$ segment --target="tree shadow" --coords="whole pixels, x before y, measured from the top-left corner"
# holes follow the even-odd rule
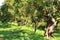
[[[60,30],[59,29],[55,29],[55,37],[60,37]]]
[[[11,27],[11,24],[7,23],[0,23],[0,28],[7,28]]]
[[[54,36],[56,37],[60,37],[60,33],[55,33]]]
[[[11,28],[13,26],[18,26],[14,24],[13,24],[6,22],[8,23],[0,23],[0,28]]]
[[[0,31],[0,38],[3,38],[5,40],[24,40],[22,39],[27,40],[44,40],[43,36],[35,33],[32,31],[24,30],[26,31],[22,30],[10,31],[2,31],[4,30]]]

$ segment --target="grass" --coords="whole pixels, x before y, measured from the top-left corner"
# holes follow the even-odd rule
[[[44,31],[43,30],[39,30],[37,29],[36,33],[34,33],[34,29],[32,27],[20,26],[12,25],[12,26],[4,28],[1,28],[0,26],[0,40],[60,40],[60,33],[54,33],[54,38],[51,38],[47,39],[43,37]]]

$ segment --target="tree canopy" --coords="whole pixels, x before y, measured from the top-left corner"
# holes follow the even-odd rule
[[[60,26],[59,23],[60,25],[60,0],[4,0],[4,4],[1,6],[0,13],[0,21],[3,22],[11,22],[19,20],[22,22],[20,23],[29,23],[30,24],[34,22],[32,21],[37,21],[38,23],[38,25],[43,25],[41,24],[42,22],[44,26],[46,23],[45,22],[45,18],[44,14],[45,16],[45,11],[48,10],[51,15],[57,20],[58,24],[57,26]],[[40,24],[40,22],[41,22],[41,23]]]

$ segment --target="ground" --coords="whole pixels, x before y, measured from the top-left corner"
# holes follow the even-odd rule
[[[44,30],[37,29],[37,31],[35,33],[34,30],[32,27],[24,26],[22,26],[10,25],[10,27],[4,27],[6,28],[0,27],[0,40],[60,40],[60,33],[56,31],[54,34],[54,38],[50,37],[49,38],[49,39],[44,38],[43,34],[44,36]],[[0,24],[0,26],[1,26],[1,25]]]

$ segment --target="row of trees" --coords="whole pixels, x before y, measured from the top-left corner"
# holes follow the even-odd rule
[[[3,22],[14,22],[16,21],[21,24],[20,25],[24,24],[23,25],[27,23],[28,25],[32,24],[31,25],[35,23],[36,24],[37,22],[38,26],[40,25],[41,27],[41,25],[44,26],[45,26],[46,23],[45,22],[47,19],[46,20],[44,14],[45,16],[45,11],[48,10],[51,15],[57,20],[58,24],[57,26],[59,27],[60,25],[59,26],[60,22],[60,0],[5,0],[4,5],[1,6],[0,13],[0,21]],[[42,25],[42,24],[43,24],[44,25]]]

